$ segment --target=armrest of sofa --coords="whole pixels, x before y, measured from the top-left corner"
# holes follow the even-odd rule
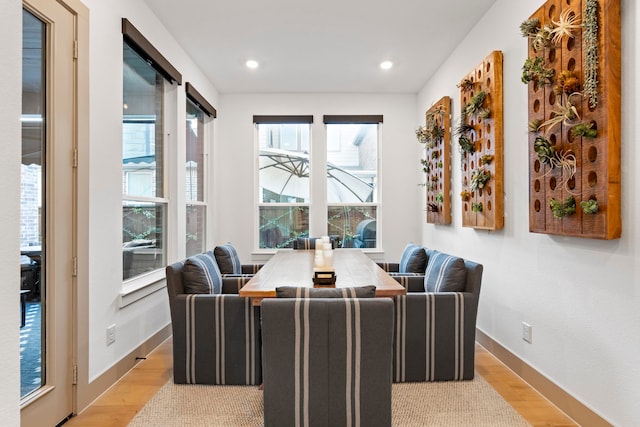
[[[391,277],[392,277],[406,289],[409,293],[418,292],[424,292],[424,284],[425,276],[421,274],[415,273],[389,273]]]
[[[380,267],[386,272],[390,273],[391,272],[399,272],[399,268],[400,264],[399,263],[395,263],[377,262],[376,264]]]
[[[242,264],[241,266],[241,270],[242,274],[254,274],[256,273],[262,268],[264,264]]]
[[[239,290],[253,277],[253,274],[242,274],[238,275],[230,274],[223,274],[222,277],[222,294],[239,294]]]
[[[261,383],[261,343],[259,307],[253,307],[251,299],[233,295],[193,294],[181,294],[176,296],[172,302],[173,353],[174,383],[256,385]]]

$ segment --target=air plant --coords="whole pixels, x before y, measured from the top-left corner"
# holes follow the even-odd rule
[[[554,27],[548,24],[543,25],[533,37],[532,43],[532,47],[537,51],[543,50],[545,48],[551,46],[552,42],[553,35],[552,30],[553,32]]]
[[[480,119],[486,119],[490,118],[491,114],[491,110],[487,108],[482,108],[478,111],[477,116]]]
[[[419,142],[423,144],[427,143],[428,141],[428,133],[426,127],[421,127],[420,127],[414,131]]]
[[[460,124],[456,130],[455,133],[458,135],[466,135],[475,130],[474,126],[466,122],[466,116],[462,118]]]
[[[583,52],[585,52],[584,69],[584,95],[588,98],[590,107],[594,110],[598,104],[598,59],[599,55],[598,42],[598,10],[599,4],[598,0],[586,0],[584,13]]]
[[[487,165],[491,163],[494,159],[494,155],[488,154],[484,154],[486,155],[482,155],[479,159],[479,164],[482,165]]]
[[[436,164],[437,169],[438,168],[442,168],[443,167],[443,163],[442,161],[438,161]]]
[[[482,202],[476,203],[477,202],[473,202],[471,206],[471,210],[476,213],[479,213],[483,211],[483,206]]]
[[[571,130],[571,135],[574,137],[578,137],[595,138],[597,135],[597,129],[593,129],[593,123],[589,123],[581,122],[574,126]]]
[[[438,158],[440,154],[439,151],[432,151],[431,155],[432,159],[436,159]]]
[[[471,195],[469,191],[465,190],[463,190],[462,192],[461,190],[460,196],[462,201],[467,201],[470,199]]]
[[[471,178],[471,182],[470,187],[473,190],[482,189],[485,185],[487,181],[491,180],[491,172],[484,169],[484,168],[480,168],[473,171]]]
[[[598,212],[599,208],[597,200],[593,199],[589,199],[588,201],[582,201],[580,204],[585,214],[594,214]]]
[[[566,216],[571,215],[576,212],[576,204],[575,200],[573,196],[569,196],[563,201],[559,201],[554,198],[551,199],[549,203],[550,208],[555,218],[560,219]]]
[[[468,103],[464,107],[464,111],[466,116],[472,116],[477,114],[483,109],[483,105],[486,99],[487,94],[483,91],[480,91],[470,99]]]
[[[428,203],[427,206],[427,210],[430,212],[438,212],[438,205],[434,203]]]
[[[422,169],[425,174],[427,174],[429,173],[431,169],[430,162],[426,159],[421,159],[420,161],[422,165]]]
[[[458,139],[458,142],[461,150],[464,152],[470,153],[470,154],[475,152],[475,146],[473,142],[465,135],[460,135]]]
[[[442,194],[441,192],[436,195],[436,201],[439,203],[443,203],[444,199],[443,192]]]
[[[551,30],[552,38],[552,43],[555,45],[559,45],[564,37],[574,38],[573,32],[576,30],[581,30],[582,27],[579,16],[569,9],[565,9],[559,16],[558,22],[554,20],[550,21],[556,26]]]
[[[534,142],[534,150],[538,156],[540,162],[544,164],[551,165],[552,159],[555,158],[555,150],[549,140],[542,136],[538,136]]]
[[[569,71],[565,70],[560,73],[557,78],[557,84],[554,89],[554,91],[557,95],[561,95],[563,93],[567,94],[571,94],[580,91],[580,81],[578,75],[575,71]]]
[[[523,37],[532,37],[536,35],[540,29],[541,23],[537,17],[532,19],[527,19],[520,25],[520,29]]]
[[[474,84],[474,83],[470,78],[466,78],[456,85],[463,92],[468,92],[472,90],[473,90]]]
[[[563,185],[568,192],[570,190],[566,187],[568,183],[574,176],[577,170],[575,154],[570,150],[565,150],[563,149],[556,151],[549,140],[539,135],[534,142],[534,149],[541,163],[548,165],[550,168],[545,175],[549,173],[556,168],[561,168],[563,171]]]
[[[438,176],[434,174],[435,175],[430,176],[432,177],[430,178],[432,182],[437,182],[438,180]]]
[[[556,109],[552,113],[551,118],[543,122],[540,126],[541,129],[545,127],[545,133],[550,133],[553,128],[560,124],[570,125],[574,121],[580,118],[576,107],[571,102],[571,98],[576,95],[581,95],[578,91],[568,95],[566,94],[562,94],[562,98],[563,102],[559,103]]]
[[[530,121],[528,127],[529,125],[529,132],[534,133],[536,133],[540,131],[540,128],[543,122],[542,120],[536,118]]]
[[[526,59],[522,69],[522,74],[521,81],[526,84],[530,82],[537,82],[542,87],[548,84],[552,84],[554,79],[555,71],[554,69],[549,69],[544,67],[545,63],[543,58],[539,57],[529,58]]]

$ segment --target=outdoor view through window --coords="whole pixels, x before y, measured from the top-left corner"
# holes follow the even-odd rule
[[[310,156],[310,123],[258,123],[259,177],[259,202],[258,206],[259,226],[259,248],[290,248],[297,237],[309,237],[309,209],[326,209],[328,216],[327,232],[336,242],[339,248],[350,247],[377,248],[376,233],[378,161],[378,124],[327,124],[327,138],[325,142],[327,157],[325,183],[328,203],[319,203],[320,198],[312,194],[310,179],[323,179],[312,176],[317,165]],[[313,208],[309,204],[313,198]]]

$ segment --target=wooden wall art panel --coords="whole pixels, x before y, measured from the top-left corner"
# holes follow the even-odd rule
[[[620,0],[549,0],[521,25],[522,34],[528,38],[528,56],[523,67],[522,82],[528,84],[530,232],[604,239],[619,238],[621,233],[620,146],[620,95],[621,89]]]
[[[503,190],[503,56],[501,51],[494,51],[472,71],[464,77],[459,84],[461,101],[461,113],[460,124],[456,131],[461,157],[462,190],[460,194],[462,201],[462,225],[479,229],[494,230],[502,229],[504,225]]]
[[[417,130],[419,141],[425,145],[425,157],[422,161],[426,182],[426,223],[441,224],[451,224],[451,184],[450,180],[451,158],[451,97],[445,96],[436,102],[425,114],[426,125]]]

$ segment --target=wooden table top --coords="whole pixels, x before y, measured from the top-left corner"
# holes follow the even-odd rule
[[[277,252],[239,292],[240,296],[255,298],[255,303],[259,305],[259,300],[266,297],[276,297],[276,287],[285,286],[292,286],[313,287],[313,265],[315,250],[282,250]],[[359,249],[340,249],[334,251],[334,266],[336,278],[336,288],[354,287],[372,285],[376,285],[376,297],[389,297],[406,293],[406,289],[395,280]]]

